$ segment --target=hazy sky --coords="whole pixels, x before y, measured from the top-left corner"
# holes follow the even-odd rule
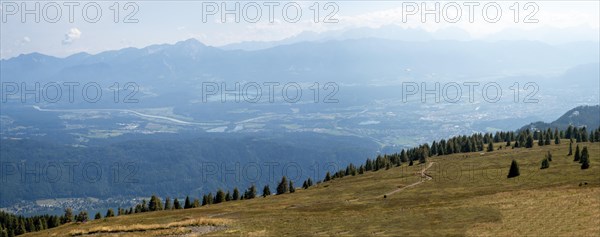
[[[2,1],[1,5],[0,58],[9,58],[24,53],[38,52],[62,57],[79,52],[97,53],[102,51],[130,47],[143,47],[151,44],[172,43],[193,37],[208,45],[217,46],[244,41],[267,41],[278,40],[293,36],[305,31],[321,32],[359,27],[379,27],[392,24],[407,28],[420,28],[430,32],[451,27],[459,28],[467,32],[475,39],[493,40],[505,34],[524,39],[546,40],[550,42],[564,42],[582,40],[598,40],[599,31],[599,1],[545,1],[527,5],[520,1],[517,8],[514,1],[497,1],[498,5],[488,2],[439,2],[439,14],[434,13],[426,15],[422,23],[423,4],[430,10],[435,10],[435,2],[357,1],[333,2],[325,8],[327,2],[318,2],[319,15],[315,14],[316,1],[280,2],[278,6],[268,2],[239,2],[240,22],[236,23],[234,14],[226,15],[226,23],[221,23],[222,3],[229,9],[235,9],[237,2],[163,1],[151,1],[135,2],[125,8],[126,2],[120,2],[116,8],[115,1],[79,2],[78,6],[68,6],[69,2],[39,2],[39,13],[26,14],[24,24],[22,20],[23,7],[35,11],[35,1]],[[261,14],[259,22],[249,22],[257,19],[256,6],[260,7]],[[322,21],[331,13],[335,13],[328,24]],[[214,15],[206,14],[216,7],[220,8]],[[302,12],[302,16],[295,20],[298,7]],[[122,22],[137,9],[129,19],[132,23]],[[102,12],[97,18],[96,9],[98,5]],[[498,6],[501,10],[501,15],[495,14]],[[39,23],[34,21],[36,16],[40,18]],[[114,9],[120,9],[117,17]],[[469,20],[472,11],[473,23]],[[513,22],[516,15],[519,23]],[[487,3],[487,14],[483,11]],[[272,8],[272,19],[268,19]],[[435,19],[436,15],[440,18],[438,23]],[[287,15],[283,10],[287,5]],[[88,11],[84,15],[84,5]],[[55,14],[59,8],[61,15]],[[68,18],[73,15],[73,22]],[[313,22],[316,16],[318,23]],[[116,16],[119,23],[114,22]],[[457,13],[460,9],[460,19]]]

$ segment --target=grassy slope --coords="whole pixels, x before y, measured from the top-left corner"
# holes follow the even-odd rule
[[[433,179],[389,196],[384,199],[381,195],[421,179],[416,175],[424,166],[405,166],[334,180],[306,190],[300,190],[295,193],[213,205],[194,209],[137,214],[80,224],[71,224],[30,235],[39,236],[65,235],[90,228],[124,226],[136,224],[165,224],[200,217],[227,219],[227,229],[209,233],[213,235],[358,235],[508,235],[559,235],[600,236],[600,143],[582,143],[589,148],[591,159],[591,169],[581,171],[579,163],[572,161],[573,156],[567,157],[568,141],[563,139],[562,144],[526,149],[505,149],[487,153],[456,154],[428,159],[435,164],[427,172]],[[506,179],[511,159],[516,159],[520,165],[521,176],[514,179]],[[554,157],[549,169],[539,170],[540,162],[549,149]],[[184,231],[180,227],[161,231],[128,233],[142,236],[168,233],[172,231]],[[578,186],[586,181],[588,185]]]

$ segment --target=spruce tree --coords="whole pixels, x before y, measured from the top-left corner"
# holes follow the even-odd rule
[[[573,145],[572,140],[569,144],[569,151],[567,156],[571,156],[573,154],[572,149],[572,143]]]
[[[70,208],[66,208],[64,212],[64,219],[63,223],[69,223],[73,221],[74,217],[73,210]]]
[[[551,143],[551,133],[549,132],[547,132],[545,136],[545,140],[544,145],[550,145]]]
[[[87,222],[89,218],[88,215],[89,214],[85,211],[80,211],[80,212],[76,217],[76,222]]]
[[[289,191],[290,193],[294,193],[295,192],[295,188],[293,183],[291,179],[289,182]]]
[[[276,192],[277,195],[280,195],[288,192],[288,184],[287,180],[285,176],[283,176],[280,182],[277,187]]]
[[[579,161],[580,159],[580,152],[579,143],[576,147],[574,158],[574,161]]]
[[[581,158],[581,169],[588,169],[590,165],[590,162],[589,155],[587,147],[584,146],[582,151]]]
[[[192,208],[196,208],[201,206],[200,201],[198,198],[195,198],[192,204]]]
[[[142,201],[141,208],[141,212],[147,212],[149,210],[148,207],[147,202],[144,198]]]
[[[205,195],[203,195],[202,206],[209,205],[210,203],[209,199],[208,201],[208,197],[205,193]]]
[[[269,185],[265,185],[263,189],[263,193],[262,196],[265,197],[269,196],[271,195],[271,191],[270,190]]]
[[[225,201],[231,201],[232,199],[232,197],[229,191],[227,191],[227,193],[225,195]]]
[[[427,155],[426,152],[422,151],[421,151],[419,155],[419,164],[423,164],[426,163],[426,159]]]
[[[182,209],[181,205],[178,200],[176,197],[173,203],[174,210],[175,209]]]
[[[539,169],[544,169],[549,168],[549,163],[548,159],[543,159],[541,163],[541,168]]]
[[[239,200],[240,196],[240,195],[239,191],[237,187],[235,187],[233,191],[233,194],[232,199],[235,200]]]
[[[105,214],[105,218],[114,217],[115,214],[112,208],[109,208],[107,211],[106,216]]]
[[[534,141],[532,136],[530,135],[528,135],[527,138],[525,145],[525,148],[532,148],[533,146]]]
[[[404,149],[401,152],[400,157],[400,161],[403,163],[408,161],[408,157]]]
[[[220,189],[219,189],[216,194],[214,202],[216,204],[221,203],[226,201],[225,192]]]
[[[511,165],[509,171],[509,175],[508,173],[507,178],[511,178],[516,177],[520,175],[519,167],[516,161],[517,160],[512,160]]]
[[[94,217],[95,220],[102,219],[102,216],[98,211],[95,215],[95,219]]]
[[[152,195],[150,199],[150,201],[148,205],[148,210],[151,211],[157,211],[162,210],[162,203],[160,199],[155,195]]]
[[[209,193],[207,199],[208,197],[208,200],[209,204],[213,204],[214,202],[214,198],[212,194],[213,193]]]
[[[331,176],[329,170],[326,174],[326,176],[324,180],[324,182],[330,181],[331,180]]]
[[[36,228],[38,231],[47,229],[46,222],[47,221],[43,218],[39,218],[36,224]]]
[[[257,193],[256,186],[254,184],[245,192],[244,197],[244,199],[251,199],[255,198]]]
[[[186,196],[185,202],[184,205],[184,209],[188,209],[192,207],[191,205],[192,205],[190,200],[189,197],[190,196]]]
[[[168,197],[165,199],[164,210],[170,210],[172,209],[170,197]]]
[[[487,152],[492,152],[494,149],[493,144],[491,141],[488,145],[487,150]]]

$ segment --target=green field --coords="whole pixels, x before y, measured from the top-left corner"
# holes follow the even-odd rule
[[[587,146],[590,152],[591,168],[581,171],[579,162],[573,162],[573,156],[567,156],[569,140],[562,140],[562,144],[531,148],[503,149],[488,153],[464,153],[428,158],[428,164],[411,166],[406,165],[355,176],[348,176],[314,186],[306,190],[297,189],[296,193],[215,204],[193,209],[164,211],[128,215],[83,223],[72,223],[48,230],[28,234],[25,236],[60,236],[91,233],[95,236],[143,236],[164,235],[193,236],[203,234],[219,236],[225,235],[240,236],[325,235],[362,236],[369,235],[500,236],[530,235],[537,236],[600,236],[600,143],[580,143],[579,146]],[[521,177],[506,179],[510,164],[514,158],[519,163]],[[549,169],[540,170],[540,163],[549,149],[554,156]],[[384,198],[383,195],[419,181],[423,182],[403,189]],[[432,179],[422,178],[421,171],[430,165],[426,172]]]

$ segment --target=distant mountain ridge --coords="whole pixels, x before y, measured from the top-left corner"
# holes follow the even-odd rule
[[[472,36],[466,31],[458,27],[451,27],[443,28],[433,31],[428,31],[421,28],[406,27],[393,24],[376,27],[361,27],[327,31],[323,32],[305,31],[293,36],[284,39],[271,41],[246,41],[219,46],[219,48],[229,50],[259,50],[302,42],[322,42],[332,40],[342,40],[372,38],[417,42],[427,42],[437,40],[468,41],[480,40],[492,42],[503,41],[516,41],[520,40],[529,41],[538,41],[550,44],[559,44],[572,43],[574,38],[577,41],[592,41],[597,42],[599,37],[592,28],[588,28],[583,26],[558,29],[554,27],[541,27],[534,29],[523,30],[515,29],[506,29],[481,38],[476,38]]]
[[[313,81],[325,80],[329,81],[333,78],[344,78],[344,82],[351,83],[385,79],[392,80],[406,74],[406,70],[410,68],[410,77],[416,78],[436,76],[449,78],[466,76],[482,77],[504,72],[508,73],[535,70],[542,71],[571,68],[582,64],[597,63],[599,56],[598,44],[583,42],[579,45],[567,45],[555,46],[533,41],[503,41],[494,43],[482,41],[453,41],[437,40],[425,42],[416,42],[375,38],[332,40],[321,42],[299,42],[255,51],[229,50],[207,46],[194,39],[179,42],[171,45],[167,44],[153,45],[142,48],[127,48],[119,50],[107,51],[93,55],[81,53],[64,58],[58,58],[35,53],[2,60],[0,67],[4,81],[49,81],[56,80],[60,81],[82,79],[101,81],[109,79],[113,81],[132,81],[149,83],[153,86],[165,86],[165,80],[178,82],[173,84],[186,88],[190,85],[186,83],[194,80],[281,81]]]
[[[544,130],[550,128],[552,129],[557,128],[560,130],[564,130],[570,125],[577,127],[581,127],[584,126],[588,128],[595,129],[600,127],[600,105],[595,105],[591,106],[587,105],[582,105],[584,106],[579,106],[570,110],[556,120],[550,123],[543,122],[541,121],[532,123],[521,128],[521,130],[526,129],[533,129]]]

